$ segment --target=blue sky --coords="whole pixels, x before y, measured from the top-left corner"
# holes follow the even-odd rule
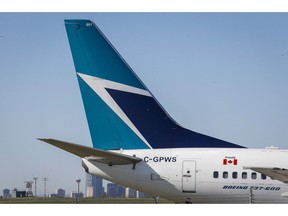
[[[82,178],[81,190],[84,191],[84,172],[79,158],[37,140],[36,137],[49,137],[81,144],[91,146],[91,141],[68,42],[64,26],[64,18],[82,18],[94,21],[163,106],[178,123],[192,130],[252,148],[262,148],[273,145],[288,149],[288,102],[287,98],[288,88],[288,31],[287,27],[288,13],[0,13],[0,144],[1,148],[0,159],[0,189],[9,188],[24,189],[24,181],[32,179],[34,175],[39,177],[38,186],[39,194],[43,193],[43,177],[48,177],[47,188],[48,193],[53,193],[57,188],[62,188],[69,192],[77,189],[76,178]]]

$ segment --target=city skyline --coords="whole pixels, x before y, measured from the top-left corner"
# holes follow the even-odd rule
[[[151,197],[151,195],[146,194],[143,192],[139,191],[111,182],[106,182],[105,186],[103,186],[103,179],[97,177],[86,173],[86,179],[84,179],[85,185],[85,191],[79,191],[80,197],[83,198],[100,198],[104,197],[113,198],[138,198]],[[21,189],[15,188],[11,189],[3,188],[1,197],[6,198],[13,197],[15,198],[17,192],[21,192],[21,196],[28,196],[27,197],[31,196],[40,197],[54,197],[71,198],[75,198],[79,192],[74,190],[72,191],[67,191],[62,188],[58,188],[52,193],[45,193],[45,191],[42,193],[36,194],[35,187],[35,180],[33,181],[26,181],[24,182],[26,186],[25,189]],[[46,181],[47,183],[47,178]],[[81,183],[81,178],[80,181]]]

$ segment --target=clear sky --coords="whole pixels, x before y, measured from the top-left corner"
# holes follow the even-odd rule
[[[38,184],[38,194],[43,194],[43,178],[48,176],[47,193],[54,193],[57,188],[64,188],[67,193],[77,189],[76,178],[82,179],[81,189],[84,193],[84,173],[80,159],[73,155],[37,140],[38,137],[48,137],[91,146],[91,141],[80,93],[64,25],[64,18],[82,18],[94,21],[172,117],[180,124],[192,130],[252,148],[262,148],[272,145],[288,149],[288,30],[287,25],[288,13],[133,13],[0,13],[0,165],[0,195],[3,188],[12,188],[25,189],[24,181],[30,180],[35,176],[39,177]]]

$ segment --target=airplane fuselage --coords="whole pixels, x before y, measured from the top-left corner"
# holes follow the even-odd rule
[[[134,165],[112,165],[102,164],[91,160],[83,159],[83,165],[87,172],[100,177],[153,195],[162,197],[178,203],[282,203],[288,202],[288,198],[285,197],[284,193],[288,192],[288,188],[286,184],[256,172],[246,167],[267,167],[267,163],[271,167],[288,167],[288,151],[279,149],[217,149],[201,148],[191,149],[177,148],[173,149],[134,150],[116,151],[120,153],[138,157],[144,160]]]

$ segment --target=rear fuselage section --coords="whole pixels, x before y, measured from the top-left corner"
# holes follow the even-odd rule
[[[288,187],[283,183],[249,169],[245,169],[245,167],[287,167],[288,163],[288,150],[252,149],[231,149],[187,148],[179,148],[175,149],[128,150],[116,151],[129,155],[138,157],[144,160],[134,165],[119,165],[111,166],[83,159],[83,161],[89,173],[100,177],[123,185],[135,189],[176,202],[207,203],[269,203],[274,202],[279,203],[288,201],[282,194],[288,191]]]

